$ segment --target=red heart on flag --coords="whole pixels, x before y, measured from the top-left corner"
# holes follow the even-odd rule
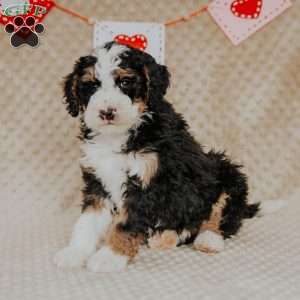
[[[130,47],[138,49],[143,51],[147,48],[148,44],[147,37],[141,34],[137,34],[132,36],[129,36],[124,34],[120,34],[116,36],[115,36],[114,40],[118,43],[124,45],[130,46]]]
[[[235,0],[231,5],[231,12],[236,16],[241,18],[250,19],[254,19],[258,18],[261,12],[263,0]]]

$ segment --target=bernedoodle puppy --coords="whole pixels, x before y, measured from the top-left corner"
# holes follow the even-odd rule
[[[84,182],[82,214],[75,225],[69,246],[57,253],[54,262],[61,267],[73,267],[86,265],[88,269],[97,272],[107,272],[123,269],[136,255],[142,243],[154,248],[163,249],[191,243],[195,249],[211,253],[220,252],[224,247],[224,240],[237,233],[244,219],[254,217],[259,209],[259,204],[247,204],[247,180],[245,175],[240,172],[240,166],[233,163],[223,154],[212,151],[205,153],[189,132],[187,124],[182,115],[175,112],[171,104],[165,100],[164,96],[169,85],[169,74],[166,67],[157,63],[153,57],[142,51],[112,42],[94,50],[91,56],[81,57],[76,63],[73,72],[65,78],[64,93],[68,112],[74,117],[79,116],[81,124],[81,146],[82,156],[80,160]]]

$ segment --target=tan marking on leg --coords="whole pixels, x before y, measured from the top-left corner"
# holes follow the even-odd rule
[[[110,247],[112,251],[120,255],[123,255],[129,257],[129,259],[133,259],[138,252],[140,246],[144,238],[140,235],[136,236],[124,231],[119,226],[126,221],[127,217],[126,213],[123,212],[118,215],[115,218],[110,230],[109,231],[106,240],[106,245]]]
[[[203,223],[200,228],[200,232],[206,230],[214,231],[215,232],[221,234],[219,227],[220,227],[220,224],[222,217],[223,210],[227,202],[226,201],[227,197],[228,199],[228,195],[226,193],[222,193],[216,203],[213,205],[211,214],[208,221],[204,222]]]
[[[158,232],[148,239],[148,244],[151,249],[162,250],[164,250],[174,248],[176,247],[179,240],[177,232],[173,230],[166,230],[161,233]]]
[[[200,230],[198,234],[204,233],[206,231],[210,231],[221,236],[223,240],[222,232],[220,230],[220,222],[221,224],[223,210],[226,205],[228,196],[226,193],[222,193],[216,203],[213,205],[211,214],[208,220],[208,221],[202,223]],[[212,255],[218,252],[216,249],[214,249],[207,245],[194,243],[193,246],[195,249]]]

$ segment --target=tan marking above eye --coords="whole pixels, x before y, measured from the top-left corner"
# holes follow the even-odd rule
[[[89,67],[88,67],[84,70],[84,74],[81,78],[81,81],[86,82],[91,81],[95,81],[96,77],[95,79],[95,67],[93,66]]]
[[[120,68],[116,70],[113,73],[114,78],[120,78],[129,77],[133,77],[137,74],[136,73],[133,69],[128,68],[124,69]]]

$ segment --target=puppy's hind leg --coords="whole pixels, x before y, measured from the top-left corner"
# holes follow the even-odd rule
[[[148,239],[148,245],[151,249],[160,250],[164,250],[169,249],[176,248],[180,241],[179,237],[176,231],[174,230],[166,230],[162,232],[157,232],[152,236]]]
[[[220,230],[220,224],[222,217],[222,213],[224,208],[226,204],[226,200],[228,197],[226,193],[222,193],[217,201],[213,206],[211,214],[209,220],[205,222],[201,225],[200,230],[195,240],[194,239],[193,247],[197,250],[210,254],[214,254],[219,252],[224,249],[224,239],[221,231]]]
[[[126,231],[123,226],[126,222],[126,213],[121,212],[118,216],[115,217],[107,234],[104,246],[93,255],[89,259],[87,263],[87,267],[89,271],[96,272],[113,272],[120,271],[126,268],[127,265],[136,255],[138,253],[139,247],[143,240],[143,237]]]

